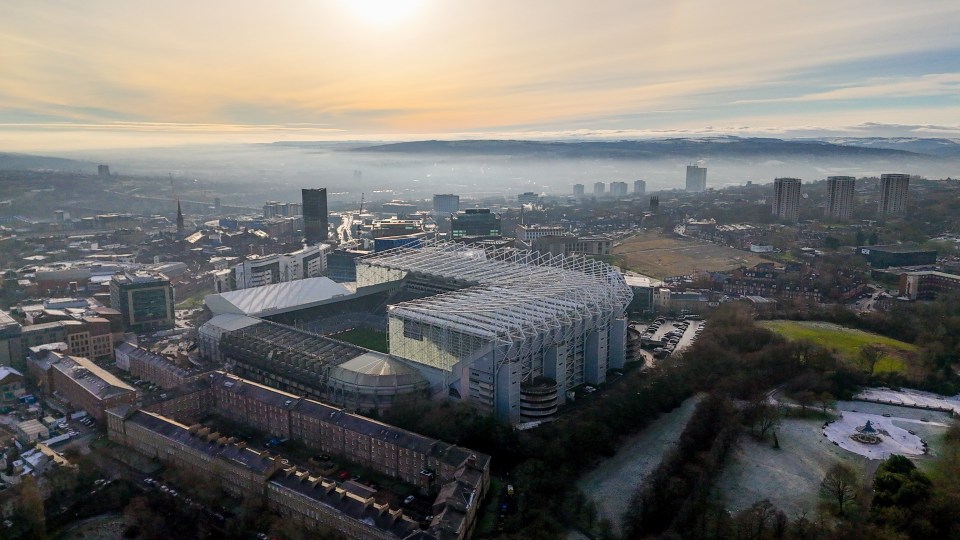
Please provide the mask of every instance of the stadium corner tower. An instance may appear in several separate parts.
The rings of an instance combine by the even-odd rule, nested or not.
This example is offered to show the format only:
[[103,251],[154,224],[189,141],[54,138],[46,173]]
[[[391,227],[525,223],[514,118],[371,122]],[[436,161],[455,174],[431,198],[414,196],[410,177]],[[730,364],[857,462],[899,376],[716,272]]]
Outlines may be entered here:
[[357,260],[357,288],[394,283],[404,291],[388,309],[388,333],[390,354],[413,362],[430,382],[432,392],[463,400],[514,424],[549,419],[565,399],[568,391],[579,385],[604,383],[607,370],[624,367],[626,348],[625,309],[633,295],[622,274],[608,264],[580,256],[566,257],[505,248],[493,249],[439,241],[426,243],[420,248],[398,248]]

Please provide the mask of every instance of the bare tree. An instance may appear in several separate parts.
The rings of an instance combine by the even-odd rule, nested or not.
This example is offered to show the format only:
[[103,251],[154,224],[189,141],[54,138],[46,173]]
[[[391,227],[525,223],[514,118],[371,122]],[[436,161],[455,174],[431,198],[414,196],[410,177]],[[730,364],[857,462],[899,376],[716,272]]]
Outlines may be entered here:
[[816,401],[819,403],[822,412],[824,416],[827,414],[827,410],[835,405],[835,400],[832,395],[828,392],[822,392],[817,395]]
[[875,365],[883,358],[883,351],[880,346],[873,344],[866,344],[861,347],[859,351],[859,359],[862,367],[872,375],[875,367]]
[[778,408],[771,404],[759,401],[752,403],[747,411],[746,417],[748,421],[752,432],[760,439],[764,439],[767,433],[781,424],[782,416]]
[[801,416],[805,417],[809,406],[816,400],[816,396],[811,390],[803,390],[793,394],[793,397],[801,407]]
[[849,465],[842,462],[837,462],[831,466],[821,483],[820,488],[820,492],[824,497],[829,499],[833,502],[837,503],[839,514],[843,516],[846,504],[855,500],[857,489],[859,486],[859,476],[854,468]]

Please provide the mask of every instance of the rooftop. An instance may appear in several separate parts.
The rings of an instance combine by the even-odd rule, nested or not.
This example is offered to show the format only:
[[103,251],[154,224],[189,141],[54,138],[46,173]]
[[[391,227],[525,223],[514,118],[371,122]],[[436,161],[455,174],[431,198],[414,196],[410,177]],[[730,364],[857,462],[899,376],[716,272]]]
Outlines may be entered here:
[[462,333],[509,342],[546,331],[601,313],[622,313],[633,295],[622,274],[610,265],[587,257],[554,255],[508,248],[488,248],[442,241],[425,241],[420,249],[400,247],[357,260],[358,287],[403,279],[410,274],[437,279],[451,280],[464,287],[454,291],[390,306],[390,315],[456,329]]
[[231,313],[253,316],[268,316],[316,306],[336,301],[342,297],[351,295],[356,292],[326,277],[316,277],[209,295],[203,300],[215,315]]
[[86,358],[63,355],[59,355],[59,361],[53,364],[51,368],[56,369],[75,381],[89,392],[101,399],[127,392],[135,392],[134,388],[128,385],[115,376]]

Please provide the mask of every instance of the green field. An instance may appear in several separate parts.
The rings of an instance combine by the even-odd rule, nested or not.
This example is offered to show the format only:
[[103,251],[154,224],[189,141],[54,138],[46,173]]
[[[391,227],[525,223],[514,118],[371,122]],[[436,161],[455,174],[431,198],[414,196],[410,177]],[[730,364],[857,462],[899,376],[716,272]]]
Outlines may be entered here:
[[807,340],[822,346],[835,352],[850,362],[856,364],[861,348],[865,345],[871,344],[880,346],[884,354],[874,367],[873,374],[894,372],[899,373],[904,372],[907,366],[906,361],[919,349],[914,345],[876,334],[822,322],[794,321],[764,321],[759,324],[776,332],[791,340]]
[[388,339],[386,333],[368,329],[356,329],[329,336],[335,339],[360,346],[369,349],[385,353],[389,353]]

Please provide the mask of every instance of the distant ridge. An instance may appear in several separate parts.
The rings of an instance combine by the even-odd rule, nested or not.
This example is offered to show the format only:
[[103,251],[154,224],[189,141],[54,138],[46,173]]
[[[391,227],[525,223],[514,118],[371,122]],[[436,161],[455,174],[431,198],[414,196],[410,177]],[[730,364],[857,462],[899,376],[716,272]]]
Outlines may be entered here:
[[93,173],[97,172],[97,164],[90,162],[63,158],[14,153],[6,153],[0,152],[0,170],[47,170],[69,172],[74,172]]
[[352,152],[377,153],[508,156],[543,158],[551,157],[562,158],[658,159],[667,158],[684,159],[694,157],[754,158],[769,156],[813,158],[817,157],[896,158],[937,158],[943,156],[902,149],[889,148],[878,145],[848,145],[819,140],[787,140],[772,138],[709,137],[705,138],[679,138],[646,140],[547,142],[514,140],[468,140],[442,141],[434,140],[396,143],[353,148]]
[[841,145],[871,148],[882,148],[909,151],[922,154],[949,157],[960,157],[960,141],[946,138],[883,137],[858,138],[854,137],[832,137],[816,139],[818,140]]

